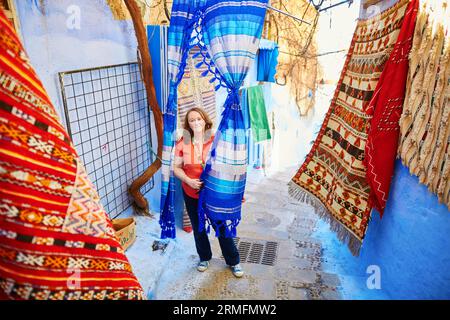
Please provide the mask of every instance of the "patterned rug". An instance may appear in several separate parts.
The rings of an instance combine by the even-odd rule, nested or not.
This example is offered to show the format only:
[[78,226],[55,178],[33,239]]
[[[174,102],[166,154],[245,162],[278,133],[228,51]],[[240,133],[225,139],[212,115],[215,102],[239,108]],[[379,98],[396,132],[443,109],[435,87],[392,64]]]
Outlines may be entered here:
[[407,97],[404,102],[402,115],[400,121],[400,136],[398,153],[404,165],[408,167],[411,173],[419,177],[419,181],[427,186],[430,191],[437,194],[439,201],[445,204],[450,209],[450,73],[450,39],[449,35],[450,13],[449,1],[422,0],[418,15],[413,44],[413,48],[409,65],[410,70],[407,83]]
[[[187,64],[183,78],[178,88],[178,122],[177,126],[178,130],[178,137],[181,137],[183,129],[183,125],[186,113],[193,107],[199,107],[204,109],[214,123],[216,119],[216,106],[214,86],[213,84],[209,82],[209,77],[202,77],[201,74],[207,70],[207,65],[204,64],[196,69],[195,65],[203,61],[201,55],[197,56],[195,55],[199,53],[199,48],[196,46],[190,50],[187,60]],[[190,230],[192,227],[189,217],[185,208],[183,210],[183,221],[182,225],[183,229]]]
[[371,208],[368,202],[370,189],[366,181],[366,168],[363,163],[365,146],[371,117],[365,113],[381,74],[396,42],[409,0],[400,0],[396,5],[372,18],[358,21],[344,67],[328,112],[315,143],[299,170],[289,183],[289,191],[292,196],[301,201],[309,203],[315,207],[317,213],[328,221],[340,240],[347,244],[354,255],[358,255],[368,224]]
[[200,75],[208,70],[207,65],[203,64],[197,68],[196,65],[202,62],[202,55],[195,56],[199,53],[199,49],[196,45],[190,51],[187,59],[187,63],[182,81],[180,83],[178,89],[178,121],[177,128],[182,131],[184,118],[189,109],[196,107],[204,109],[214,123],[216,119],[216,106],[214,84],[210,82],[209,83],[210,77],[204,77]]
[[397,154],[399,131],[399,121],[402,111],[405,94],[409,63],[409,56],[411,51],[416,20],[419,0],[410,0],[396,44],[386,64],[366,113],[372,116],[369,132],[366,144],[364,163],[367,169],[367,175],[366,179],[370,187],[369,204],[379,211],[381,217],[384,212],[389,194],[391,181],[394,171],[395,158]]
[[98,195],[87,175],[70,139],[38,77],[31,66],[18,37],[0,9],[0,199],[0,299],[53,299],[57,300],[78,299],[94,300],[101,299],[144,299],[144,294],[116,237],[110,220],[100,203]]

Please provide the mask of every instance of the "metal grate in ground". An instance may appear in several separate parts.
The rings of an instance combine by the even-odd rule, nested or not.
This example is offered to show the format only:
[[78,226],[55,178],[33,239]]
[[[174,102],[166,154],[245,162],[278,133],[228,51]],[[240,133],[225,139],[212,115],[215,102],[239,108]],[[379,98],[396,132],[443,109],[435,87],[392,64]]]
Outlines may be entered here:
[[[247,263],[260,264],[264,265],[271,266],[275,265],[277,260],[278,246],[279,246],[278,242],[252,239],[242,239],[237,236],[234,240],[238,248],[241,263]],[[223,255],[221,258],[223,259]]]

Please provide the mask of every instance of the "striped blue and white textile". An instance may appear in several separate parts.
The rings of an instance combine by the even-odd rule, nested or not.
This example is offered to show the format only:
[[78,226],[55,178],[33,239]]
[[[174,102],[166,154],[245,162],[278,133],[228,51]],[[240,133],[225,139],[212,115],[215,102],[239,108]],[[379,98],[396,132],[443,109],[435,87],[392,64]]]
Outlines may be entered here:
[[198,45],[202,48],[199,53],[203,56],[203,63],[208,65],[208,73],[201,74],[212,76],[211,82],[217,82],[216,90],[222,86],[227,88],[228,94],[210,153],[201,177],[203,186],[200,192],[199,205],[200,230],[204,229],[208,223],[207,232],[210,225],[226,227],[226,236],[236,237],[236,228],[241,219],[241,206],[246,182],[247,154],[247,142],[242,111],[240,105],[239,90],[257,53],[265,16],[267,0],[244,1],[240,0],[175,0],[173,4],[168,43],[168,58],[170,82],[170,92],[164,115],[164,138],[162,172],[162,184],[160,224],[162,229],[161,238],[175,238],[174,205],[174,177],[172,167],[177,108],[176,89],[182,77],[186,63],[187,54],[192,45]]

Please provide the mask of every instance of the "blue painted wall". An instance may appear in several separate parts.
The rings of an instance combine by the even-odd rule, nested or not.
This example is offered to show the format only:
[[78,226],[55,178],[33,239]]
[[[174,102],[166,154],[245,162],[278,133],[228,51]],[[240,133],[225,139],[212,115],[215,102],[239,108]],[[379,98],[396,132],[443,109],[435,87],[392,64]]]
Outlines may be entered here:
[[[323,241],[325,270],[338,273],[341,279],[343,296],[348,299],[450,299],[450,213],[445,205],[439,204],[436,196],[428,191],[426,187],[418,182],[417,177],[410,175],[408,169],[397,160],[389,198],[383,219],[380,219],[378,212],[373,211],[367,234],[359,257],[353,257],[346,246],[342,245],[326,223],[321,221],[314,236]],[[380,271],[380,289],[369,289],[366,284],[369,277],[373,272],[366,273],[369,266],[378,266]]]

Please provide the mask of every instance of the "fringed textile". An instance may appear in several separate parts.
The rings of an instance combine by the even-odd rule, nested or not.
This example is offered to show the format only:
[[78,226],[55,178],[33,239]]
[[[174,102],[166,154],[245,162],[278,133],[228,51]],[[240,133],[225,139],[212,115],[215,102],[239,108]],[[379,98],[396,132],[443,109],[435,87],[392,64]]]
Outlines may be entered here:
[[400,136],[398,154],[404,165],[408,167],[411,173],[419,177],[419,181],[427,186],[430,191],[437,194],[439,201],[445,203],[450,210],[450,127],[449,123],[450,105],[450,40],[449,35],[450,9],[448,0],[441,1],[421,0],[414,36],[413,47],[411,52],[407,85],[407,92],[400,121]]
[[368,224],[371,208],[368,202],[370,188],[366,181],[366,169],[363,163],[365,146],[371,117],[365,113],[381,74],[397,39],[409,1],[401,0],[397,4],[380,14],[369,19],[358,21],[344,67],[328,112],[315,143],[299,170],[289,183],[290,192],[295,198],[313,205],[317,213],[329,221],[332,229],[337,233],[340,240],[347,244],[354,255],[358,255]]
[[98,195],[87,175],[70,139],[61,122],[42,84],[30,64],[18,37],[10,23],[0,8],[0,204],[0,297],[9,299],[70,300],[143,299],[144,294],[117,239],[111,222],[100,202]]
[[174,206],[175,196],[175,177],[173,171],[174,147],[176,139],[178,88],[179,83],[182,81],[183,74],[186,67],[188,54],[192,44],[192,35],[194,30],[197,26],[196,22],[200,19],[200,13],[199,8],[205,0],[178,0],[173,2],[171,18],[168,34],[168,63],[169,85],[169,95],[163,115],[163,147],[162,160],[160,217],[159,221],[161,228],[161,238],[175,238],[176,234],[175,227]]
[[215,226],[217,231],[225,225],[225,237],[236,237],[236,228],[241,219],[241,209],[246,180],[247,158],[247,143],[243,115],[240,104],[239,90],[255,58],[263,27],[266,10],[267,0],[246,1],[236,0],[228,1],[212,0],[207,2],[202,24],[204,42],[222,80],[228,91],[221,120],[211,149],[210,158],[207,162],[201,177],[203,183],[199,199],[199,222],[201,231],[207,222]]
[[176,128],[177,98],[177,88],[182,78],[189,50],[194,45],[199,45],[202,62],[195,64],[197,68],[205,64],[209,71],[201,75],[213,74],[211,81],[218,83],[215,88],[225,87],[228,93],[221,119],[208,159],[201,177],[203,184],[199,199],[199,227],[203,230],[206,221],[217,226],[226,225],[226,236],[235,236],[240,219],[242,199],[245,186],[247,160],[246,155],[246,141],[238,91],[249,69],[257,50],[265,16],[267,0],[244,1],[240,0],[223,1],[215,0],[200,0],[196,1],[178,0],[172,4],[172,17],[169,29],[169,73],[171,77],[169,98],[164,116],[164,145],[163,149],[161,210],[160,223],[162,229],[161,238],[175,238],[174,207],[174,178],[172,165],[173,159],[174,133]]
[[216,106],[214,84],[210,82],[208,78],[201,75],[208,72],[207,64],[202,64],[198,69],[194,66],[203,62],[199,46],[194,46],[189,52],[185,71],[181,82],[178,87],[178,123],[177,128],[182,129],[183,127],[185,115],[192,107],[198,107],[204,110],[209,116],[214,123],[216,120]]
[[391,180],[393,173],[398,144],[399,130],[399,121],[404,101],[409,62],[408,58],[411,50],[419,0],[411,0],[405,15],[398,39],[380,78],[372,99],[366,111],[367,114],[372,116],[369,132],[366,144],[364,161],[367,171],[366,179],[370,187],[369,201],[371,206],[377,209],[381,216],[383,215],[389,193]]

